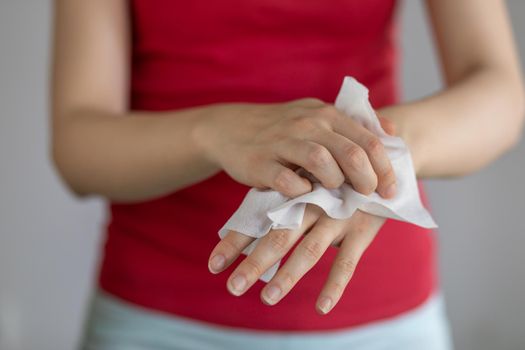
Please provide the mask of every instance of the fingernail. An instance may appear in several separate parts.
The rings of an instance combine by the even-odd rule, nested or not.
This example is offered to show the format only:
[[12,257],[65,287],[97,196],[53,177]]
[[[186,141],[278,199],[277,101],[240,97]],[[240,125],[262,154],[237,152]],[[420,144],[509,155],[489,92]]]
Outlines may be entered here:
[[211,259],[209,264],[209,268],[211,272],[215,273],[219,272],[224,268],[226,260],[224,256],[221,254],[217,254],[219,255],[216,255]]
[[233,277],[230,283],[230,290],[233,294],[238,296],[238,295],[242,294],[245,288],[246,288],[247,282],[245,277],[241,275],[236,275],[238,276]]
[[323,314],[327,314],[330,310],[332,306],[332,302],[330,298],[326,297],[322,297],[319,303],[319,308],[322,312]]
[[272,305],[276,303],[279,299],[281,295],[282,292],[280,288],[276,286],[273,285],[268,287],[265,291],[265,301]]
[[391,184],[385,191],[385,195],[387,198],[391,198],[395,196],[397,187],[396,186],[395,182],[394,184]]

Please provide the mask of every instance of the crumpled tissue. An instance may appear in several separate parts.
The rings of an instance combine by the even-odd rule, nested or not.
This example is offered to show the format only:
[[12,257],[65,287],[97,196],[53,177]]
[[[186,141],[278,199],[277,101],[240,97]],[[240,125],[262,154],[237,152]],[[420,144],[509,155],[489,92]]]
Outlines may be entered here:
[[[322,208],[327,215],[336,219],[348,219],[358,210],[378,216],[404,221],[426,228],[436,228],[436,224],[421,202],[414,169],[409,150],[401,138],[388,135],[382,128],[368,98],[368,89],[353,78],[345,77],[335,102],[335,107],[349,117],[360,123],[381,139],[394,170],[397,182],[397,192],[394,198],[384,199],[375,192],[370,195],[364,195],[355,191],[350,185],[345,183],[336,189],[326,189],[318,182],[314,182],[312,191],[292,199],[272,190],[250,189],[240,206],[219,231],[219,237],[223,237],[231,230],[256,238],[243,252],[246,256],[251,253],[261,238],[273,229],[298,229],[301,225],[307,203],[314,204]],[[278,270],[279,261],[260,278],[264,281],[269,281]]]

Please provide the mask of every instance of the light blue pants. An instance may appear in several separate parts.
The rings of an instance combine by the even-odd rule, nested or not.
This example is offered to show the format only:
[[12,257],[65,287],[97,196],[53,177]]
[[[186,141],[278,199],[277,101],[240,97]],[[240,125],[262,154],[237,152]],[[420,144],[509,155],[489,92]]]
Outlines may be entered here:
[[217,326],[176,316],[166,315],[132,305],[99,291],[94,298],[81,349],[86,350],[194,350],[206,350],[210,349],[227,350],[285,350],[311,350],[316,349],[327,350],[332,349],[345,350],[452,350],[448,326],[441,295],[435,295],[419,307],[396,317],[345,330],[325,332],[277,332],[255,331]]

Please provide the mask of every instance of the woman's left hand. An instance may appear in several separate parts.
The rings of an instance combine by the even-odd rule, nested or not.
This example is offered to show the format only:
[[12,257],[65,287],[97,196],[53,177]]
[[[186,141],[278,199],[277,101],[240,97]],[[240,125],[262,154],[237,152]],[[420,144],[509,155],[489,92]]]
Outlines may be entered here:
[[[339,250],[333,264],[327,280],[316,302],[316,308],[319,313],[326,314],[337,304],[353,274],[362,255],[386,220],[357,210],[351,218],[343,220],[330,218],[317,206],[308,204],[305,213],[302,226],[296,230],[273,230],[263,237],[252,253],[245,258],[233,272],[227,282],[227,288],[232,294],[239,296],[246,292],[261,276],[268,269],[285,255],[304,234],[303,239],[296,247],[286,262],[281,266],[276,274],[263,289],[261,293],[261,299],[265,304],[273,305],[279,302],[295,285],[319,260],[330,245],[338,246]],[[212,252],[209,261],[210,272],[217,273],[221,272],[234,262],[242,252],[255,238],[231,230],[217,245]]]

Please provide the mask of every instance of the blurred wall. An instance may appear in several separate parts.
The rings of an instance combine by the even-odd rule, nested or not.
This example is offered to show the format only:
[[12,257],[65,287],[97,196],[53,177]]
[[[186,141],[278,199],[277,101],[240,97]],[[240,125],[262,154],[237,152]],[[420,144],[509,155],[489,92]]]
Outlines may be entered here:
[[[441,272],[444,292],[458,350],[525,350],[525,256],[522,251],[525,246],[525,224],[522,220],[525,214],[525,139],[518,147],[479,173],[455,181],[427,181],[434,216],[440,226]],[[409,99],[418,98],[436,90],[440,85],[438,66],[425,20],[422,1],[405,1],[403,37],[405,58],[404,65],[404,75],[405,97]],[[509,0],[508,4],[518,45],[521,55],[522,67],[525,66],[525,2],[520,0]],[[494,123],[498,122],[495,114]]]
[[[64,189],[57,179],[48,161],[47,104],[46,81],[47,77],[50,15],[50,0],[0,0],[0,231],[0,350],[72,350],[79,334],[85,306],[95,269],[97,249],[101,243],[100,233],[103,222],[103,205],[100,200],[76,201]],[[525,259],[522,250],[525,245],[525,225],[521,219],[524,213],[525,146],[523,141],[518,148],[478,174],[454,181],[430,181],[428,185],[435,216],[440,225],[442,278],[457,349],[497,350],[524,349],[523,337],[525,318]],[[406,1],[402,11],[404,52],[403,74],[406,99],[413,99],[429,94],[441,86],[431,41],[420,1]],[[518,42],[525,58],[525,23],[520,21],[525,11],[525,1],[509,1]]]

